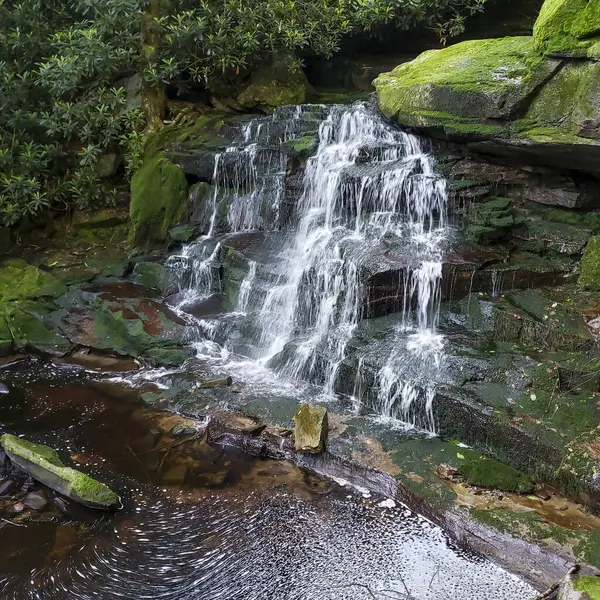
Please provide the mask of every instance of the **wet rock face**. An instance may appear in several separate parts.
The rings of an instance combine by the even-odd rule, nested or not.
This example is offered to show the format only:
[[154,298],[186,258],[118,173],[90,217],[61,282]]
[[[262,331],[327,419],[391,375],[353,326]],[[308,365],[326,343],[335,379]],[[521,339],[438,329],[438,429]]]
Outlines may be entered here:
[[[32,443],[9,434],[4,434],[0,439],[0,443],[11,460],[17,465],[43,484],[75,501],[92,508],[109,509],[117,509],[120,505],[120,498],[105,485],[95,480],[81,472],[64,465],[54,450],[47,446]],[[25,504],[34,508],[42,505],[42,498],[31,494],[26,497]]]
[[313,406],[306,404],[301,404],[294,418],[295,426],[294,432],[295,446],[296,450],[309,453],[319,453],[324,451],[327,434],[327,412],[325,408],[318,406]]

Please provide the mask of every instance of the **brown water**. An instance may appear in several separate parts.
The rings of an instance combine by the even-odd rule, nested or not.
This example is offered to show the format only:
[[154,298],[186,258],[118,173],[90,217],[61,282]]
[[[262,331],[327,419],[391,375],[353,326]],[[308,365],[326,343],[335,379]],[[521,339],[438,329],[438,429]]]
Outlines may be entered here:
[[[194,435],[191,422],[143,407],[136,391],[105,381],[78,368],[30,362],[0,370],[0,380],[9,387],[10,394],[0,395],[0,429],[54,446],[66,461],[105,481],[123,497],[124,509],[115,514],[84,509],[56,498],[49,490],[40,489],[49,502],[45,510],[14,512],[25,492],[40,488],[2,467],[0,485],[11,477],[15,484],[0,503],[0,598],[45,600],[80,599],[266,600],[377,599],[424,599],[523,600],[534,597],[532,588],[484,559],[457,548],[440,529],[404,507],[315,476],[287,462],[257,460],[235,450],[208,445],[202,435]],[[170,433],[175,423],[189,427],[176,439]]]

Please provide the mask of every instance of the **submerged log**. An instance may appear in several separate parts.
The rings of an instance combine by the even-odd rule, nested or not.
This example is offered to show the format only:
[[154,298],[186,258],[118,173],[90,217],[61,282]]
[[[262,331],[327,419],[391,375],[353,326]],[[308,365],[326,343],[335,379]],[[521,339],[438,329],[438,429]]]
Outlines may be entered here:
[[81,472],[64,465],[55,450],[47,446],[30,442],[9,434],[5,434],[0,437],[0,444],[13,463],[28,473],[32,477],[48,487],[76,502],[92,508],[111,510],[120,508],[121,502],[120,497],[104,484]]

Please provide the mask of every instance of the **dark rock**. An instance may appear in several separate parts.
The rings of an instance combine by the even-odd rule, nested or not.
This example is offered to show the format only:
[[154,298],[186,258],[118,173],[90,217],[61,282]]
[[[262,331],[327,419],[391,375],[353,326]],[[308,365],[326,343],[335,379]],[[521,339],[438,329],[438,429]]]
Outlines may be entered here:
[[15,483],[13,480],[10,479],[0,484],[0,496],[4,496],[5,495],[14,487]]
[[8,394],[9,392],[9,391],[8,387],[4,384],[0,383],[0,394]]
[[42,510],[47,504],[47,498],[42,490],[30,492],[24,499],[24,504],[28,507],[35,510]]

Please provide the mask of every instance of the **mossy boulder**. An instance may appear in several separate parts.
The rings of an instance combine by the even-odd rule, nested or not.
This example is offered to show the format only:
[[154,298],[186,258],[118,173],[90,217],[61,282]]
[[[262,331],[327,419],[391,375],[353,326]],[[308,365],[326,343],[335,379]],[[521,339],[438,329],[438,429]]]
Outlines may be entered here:
[[600,4],[595,0],[546,0],[541,9],[533,31],[536,49],[545,54],[579,58],[591,58],[600,59]]
[[0,305],[0,348],[16,350],[34,350],[54,356],[63,356],[73,349],[73,344],[64,336],[50,327],[48,316],[53,308],[40,302],[24,301],[16,303]]
[[295,447],[297,451],[311,453],[319,453],[324,450],[327,436],[328,423],[327,416],[327,411],[324,407],[305,404],[301,404],[294,417],[295,427],[294,431]]
[[600,236],[592,236],[588,242],[580,266],[580,271],[579,284],[587,288],[594,290],[600,290]]
[[458,472],[463,475],[470,485],[478,486],[510,492],[521,493],[530,493],[533,489],[533,484],[524,474],[509,466],[493,459],[482,457],[475,457],[473,458],[466,458],[461,463],[459,467]]
[[55,450],[47,446],[30,442],[9,434],[5,434],[0,437],[0,443],[11,460],[37,480],[59,493],[77,502],[93,508],[106,509],[118,509],[121,504],[120,497],[104,484],[79,471],[64,465]]
[[67,287],[48,272],[43,271],[21,259],[11,259],[0,264],[0,302],[18,300],[45,298],[56,298],[66,293]]
[[183,170],[178,166],[166,159],[162,152],[155,152],[146,157],[142,165],[135,174],[131,183],[131,192],[130,215],[132,224],[134,243],[139,244],[150,242],[162,242],[167,240],[169,229],[180,222],[184,215],[187,197],[188,185]]
[[493,198],[485,202],[474,204],[469,216],[466,231],[467,240],[477,243],[486,243],[499,241],[505,237],[514,224],[514,219],[512,215],[510,206],[512,201],[508,198]]
[[[388,116],[407,124],[443,123],[447,120],[450,127],[457,126],[451,123],[459,118],[476,120],[471,124],[473,133],[489,119],[508,119],[518,111],[537,88],[558,68],[560,61],[539,56],[533,52],[533,37],[511,37],[495,39],[470,40],[439,50],[426,51],[414,60],[400,65],[390,72],[382,74],[374,81],[381,110]],[[481,133],[494,131],[494,123],[488,123]],[[466,120],[463,125],[467,130],[470,124]]]
[[600,174],[600,62],[591,60],[571,61],[544,54],[537,50],[533,38],[524,36],[495,39],[471,40],[439,50],[427,51],[415,59],[379,76],[375,81],[379,105],[383,112],[400,123],[433,136],[469,144],[473,150],[519,161]]
[[278,106],[305,103],[313,91],[302,69],[296,64],[291,62],[284,56],[274,55],[271,64],[266,64],[259,68],[252,74],[250,84],[237,96],[237,103],[244,108],[258,108],[269,112]]
[[196,235],[196,227],[192,225],[187,224],[183,224],[175,227],[169,230],[168,234],[170,239],[174,242],[187,243],[191,241]]
[[67,292],[66,286],[52,275],[20,259],[3,261],[0,267],[0,354],[5,354],[11,351],[32,349],[49,354],[61,356],[73,348],[71,343],[64,337],[50,328],[46,318],[53,309],[52,300],[61,296]]
[[162,291],[166,291],[168,287],[168,281],[166,269],[162,264],[151,262],[139,262],[134,265],[133,275],[134,281],[138,284],[147,287]]

